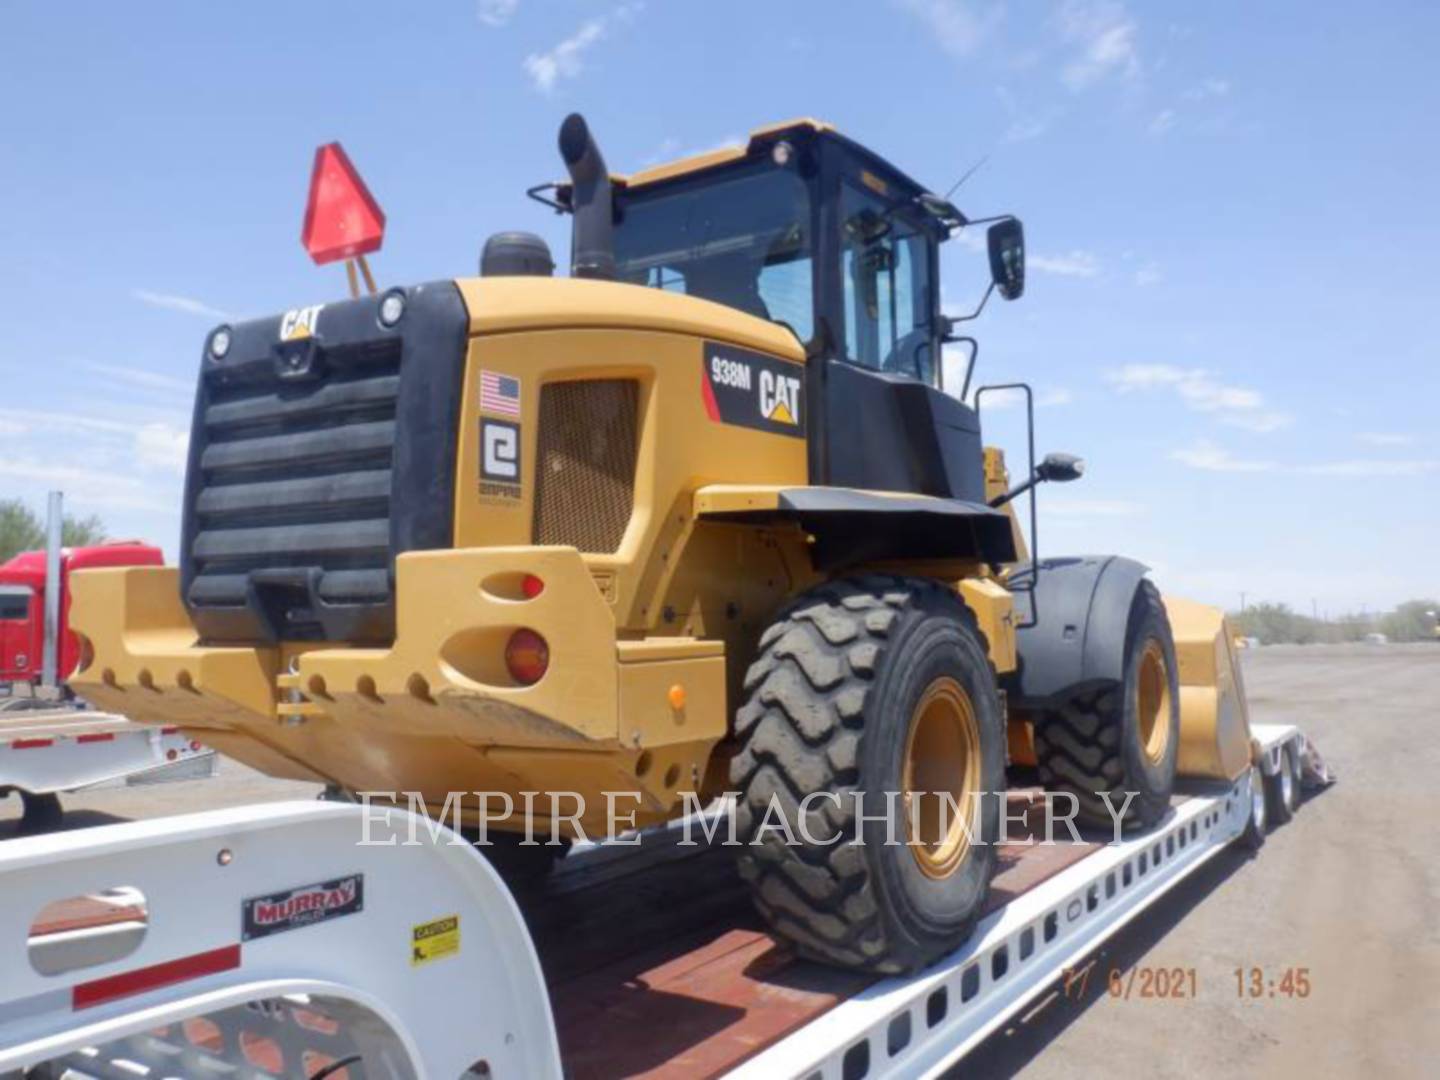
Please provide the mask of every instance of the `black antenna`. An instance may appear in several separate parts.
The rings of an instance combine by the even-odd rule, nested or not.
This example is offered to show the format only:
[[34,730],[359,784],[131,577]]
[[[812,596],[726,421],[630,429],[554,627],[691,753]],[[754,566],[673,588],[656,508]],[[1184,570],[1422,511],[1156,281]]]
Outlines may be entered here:
[[982,167],[988,162],[990,155],[986,154],[973,165],[970,169],[965,172],[945,194],[944,198],[947,202],[963,184]]

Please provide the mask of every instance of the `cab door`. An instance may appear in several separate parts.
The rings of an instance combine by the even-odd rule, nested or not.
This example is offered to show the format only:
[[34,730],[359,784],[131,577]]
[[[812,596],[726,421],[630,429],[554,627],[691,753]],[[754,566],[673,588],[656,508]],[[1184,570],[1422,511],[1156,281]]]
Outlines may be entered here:
[[34,592],[28,585],[0,585],[0,683],[31,679],[40,660],[34,649],[38,643],[37,626],[37,609]]

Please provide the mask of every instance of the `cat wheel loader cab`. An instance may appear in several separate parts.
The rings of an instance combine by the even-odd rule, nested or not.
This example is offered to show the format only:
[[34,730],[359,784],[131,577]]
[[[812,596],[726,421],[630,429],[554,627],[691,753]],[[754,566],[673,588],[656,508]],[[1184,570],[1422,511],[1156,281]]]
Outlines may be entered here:
[[[582,119],[569,117],[559,139],[569,178],[531,193],[574,219],[570,278],[557,279],[545,244],[529,234],[499,234],[486,245],[479,277],[412,286],[216,328],[203,345],[185,494],[180,567],[97,571],[76,577],[72,620],[86,643],[72,686],[99,705],[143,722],[171,725],[272,775],[321,781],[347,792],[419,793],[437,817],[566,839],[662,821],[735,789],[742,872],[774,928],[810,956],[884,972],[915,969],[960,944],[975,922],[994,867],[1007,760],[1037,765],[1045,783],[1076,795],[1086,820],[1101,824],[1105,792],[1135,792],[1117,811],[1133,826],[1163,815],[1178,771],[1233,779],[1252,764],[1243,694],[1219,613],[1159,597],[1139,566],[1122,558],[1030,561],[1009,497],[1033,483],[1079,473],[1058,459],[1012,490],[1000,453],[983,449],[977,412],[940,387],[940,350],[954,323],[939,311],[938,246],[967,219],[880,158],[822,124],[806,120],[757,130],[747,144],[623,177],[611,176]],[[993,288],[1009,299],[1023,291],[1023,235],[1013,217],[989,229]],[[548,865],[555,849],[507,844],[504,862]]]

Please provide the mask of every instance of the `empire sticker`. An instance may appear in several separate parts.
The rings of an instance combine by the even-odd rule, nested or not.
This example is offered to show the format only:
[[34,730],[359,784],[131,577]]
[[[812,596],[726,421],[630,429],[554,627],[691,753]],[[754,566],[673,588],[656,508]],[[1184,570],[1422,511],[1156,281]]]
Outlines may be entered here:
[[714,421],[800,438],[805,434],[803,366],[761,353],[713,342],[705,342],[702,360],[701,391],[707,414]]
[[516,500],[521,498],[520,424],[486,418],[481,421],[479,494],[483,497]]

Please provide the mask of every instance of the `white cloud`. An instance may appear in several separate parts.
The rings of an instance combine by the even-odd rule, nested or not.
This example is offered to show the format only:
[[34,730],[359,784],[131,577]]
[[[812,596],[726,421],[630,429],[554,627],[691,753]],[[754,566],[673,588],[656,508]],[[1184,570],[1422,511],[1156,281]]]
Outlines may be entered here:
[[930,32],[941,49],[957,57],[966,57],[972,54],[1002,16],[1001,7],[988,7],[981,12],[978,5],[967,0],[896,0],[897,5],[920,20]]
[[195,386],[194,382],[142,369],[102,363],[86,363],[85,368],[89,371],[106,376],[121,382],[148,389],[171,391],[187,394],[193,393]]
[[1174,451],[1169,455],[1173,459],[1195,469],[1217,472],[1265,472],[1272,471],[1277,467],[1273,462],[1238,459],[1227,450],[1207,441],[1202,441],[1191,447]]
[[1100,265],[1098,260],[1093,254],[1076,248],[1068,253],[1053,255],[1027,255],[1026,264],[1028,268],[1045,273],[1061,276],[1091,278],[1098,276],[1100,272]]
[[1129,16],[1123,5],[1113,0],[1067,0],[1060,8],[1057,17],[1062,38],[1078,49],[1078,55],[1062,69],[1062,80],[1072,92],[1079,92],[1113,75],[1128,79],[1138,78],[1141,68],[1137,39],[1137,25]]
[[153,307],[199,316],[215,320],[230,320],[232,316],[199,300],[179,295],[154,292],[143,289],[134,289],[130,292],[133,298]]
[[1176,122],[1176,112],[1171,109],[1164,109],[1153,118],[1149,126],[1149,133],[1154,136],[1161,136],[1172,130]]
[[1407,477],[1423,475],[1440,471],[1440,460],[1347,460],[1300,467],[1297,471],[1313,475],[1355,477]]
[[1006,142],[1012,143],[1028,141],[1044,135],[1050,127],[1050,120],[1046,118],[1032,118],[1014,120],[1007,129],[1004,137]]
[[481,22],[493,27],[499,27],[508,23],[514,15],[519,6],[519,0],[477,0],[477,16]]
[[522,63],[537,89],[544,93],[551,93],[561,79],[575,79],[583,71],[583,55],[606,37],[615,23],[631,21],[642,8],[641,3],[626,3],[612,10],[609,14],[587,20],[571,35],[546,52],[528,54]]
[[1417,440],[1414,435],[1403,433],[1377,432],[1368,432],[1357,435],[1358,440],[1369,445],[1391,447],[1413,445]]
[[1236,458],[1231,452],[1208,441],[1202,441],[1189,448],[1179,449],[1170,454],[1171,458],[1195,469],[1218,472],[1269,472],[1280,471],[1301,475],[1356,478],[1361,477],[1413,477],[1440,472],[1440,460],[1415,459],[1409,460],[1349,460],[1301,465],[1283,465],[1268,461]]
[[1212,77],[1204,80],[1199,84],[1184,92],[1181,96],[1188,101],[1197,102],[1227,96],[1232,88],[1228,80]]
[[134,439],[134,451],[137,462],[144,468],[156,468],[183,474],[187,461],[189,430],[158,422],[147,424],[136,431]]
[[1105,381],[1121,392],[1163,388],[1173,390],[1191,410],[1216,416],[1221,423],[1260,433],[1270,432],[1290,424],[1293,418],[1285,413],[1267,408],[1263,395],[1254,389],[1224,384],[1216,380],[1212,373],[1200,368],[1184,368],[1167,364],[1129,364],[1105,373]]
[[130,474],[97,470],[92,463],[69,464],[23,458],[19,459],[0,459],[0,476],[11,480],[35,485],[41,489],[61,489],[68,498],[86,507],[137,509],[172,514],[178,504],[178,494],[156,491],[153,486]]
[[1140,287],[1147,287],[1159,283],[1163,277],[1158,264],[1153,262],[1148,262],[1137,270],[1134,275],[1134,283]]

